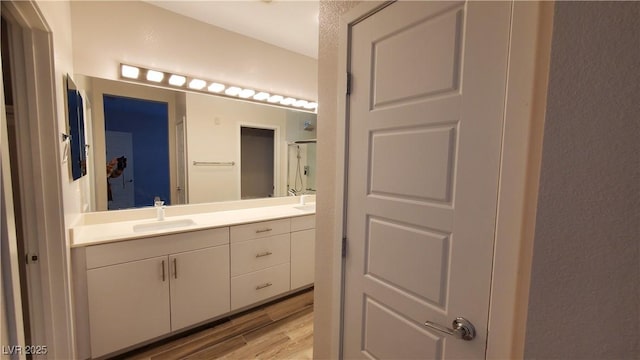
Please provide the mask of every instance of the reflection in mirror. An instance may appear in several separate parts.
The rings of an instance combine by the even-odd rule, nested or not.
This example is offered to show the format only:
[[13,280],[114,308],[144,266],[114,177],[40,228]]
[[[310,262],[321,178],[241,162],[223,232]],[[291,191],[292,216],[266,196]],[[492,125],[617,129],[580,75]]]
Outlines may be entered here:
[[166,205],[170,205],[169,162],[168,131],[169,127],[168,118],[168,103],[108,95],[103,96],[104,110],[107,180],[107,191],[108,209],[113,210],[148,206],[155,197],[159,197],[164,200]]
[[[311,140],[299,140],[288,144],[287,185],[287,191],[289,196],[295,196],[305,194],[315,194],[316,154],[316,139]],[[308,124],[306,127],[309,128]]]
[[[152,206],[157,195],[166,204],[204,203],[307,193],[315,192],[315,143],[300,144],[300,170],[297,187],[293,175],[297,169],[297,152],[292,155],[292,144],[316,138],[316,114],[309,112],[210,95],[165,89],[126,82],[84,77],[92,103],[93,139],[92,156],[96,164],[104,164],[117,172],[103,177],[101,167],[96,167],[94,211]],[[128,102],[161,105],[165,115],[150,116],[157,111],[129,105]],[[119,159],[124,158],[120,168],[121,174],[117,173]],[[142,185],[146,182],[150,185],[161,185],[162,189]],[[128,200],[118,200],[124,190]],[[108,110],[110,101],[115,103],[115,110]]]
[[275,189],[275,149],[278,145],[275,141],[275,129],[241,126],[241,148],[240,152],[241,156],[241,199],[251,199],[267,197],[273,197]]
[[67,74],[66,78],[67,116],[67,139],[70,145],[69,167],[74,181],[87,174],[85,129],[84,118],[84,108],[83,99],[76,85],[73,81],[70,75]]

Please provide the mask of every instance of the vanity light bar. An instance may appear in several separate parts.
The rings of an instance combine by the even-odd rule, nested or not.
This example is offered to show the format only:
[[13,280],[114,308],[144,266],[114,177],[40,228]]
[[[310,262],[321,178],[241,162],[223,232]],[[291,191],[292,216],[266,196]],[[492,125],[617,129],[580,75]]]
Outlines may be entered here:
[[268,99],[271,95],[268,93],[264,92],[260,92],[253,96],[253,99],[260,101],[263,101],[268,100]]
[[158,83],[162,81],[164,77],[164,73],[157,71],[152,70],[148,70],[146,74],[146,78],[149,82],[150,81]]
[[193,79],[189,82],[188,87],[191,89],[200,90],[206,87],[207,84],[206,81],[199,79]]
[[242,89],[238,87],[233,86],[231,87],[230,87],[225,90],[225,94],[229,95],[230,96],[237,96],[241,93]]
[[120,77],[128,80],[133,81],[171,88],[182,88],[192,91],[242,99],[248,101],[262,103],[267,103],[275,105],[313,112],[317,112],[317,102],[280,95],[252,89],[229,85],[221,83],[152,69],[124,64],[120,64]]
[[214,82],[209,85],[207,89],[211,92],[218,93],[225,89],[227,87],[223,84],[217,83]]
[[139,68],[123,64],[121,67],[121,76],[126,78],[137,79],[138,79],[140,71]]
[[244,89],[237,95],[240,97],[245,99],[251,97],[255,94],[255,91],[251,89]]
[[186,81],[186,77],[174,74],[169,77],[169,84],[175,86],[180,87],[184,85]]
[[283,96],[279,95],[273,95],[269,97],[267,101],[270,103],[277,103],[281,102],[284,98]]

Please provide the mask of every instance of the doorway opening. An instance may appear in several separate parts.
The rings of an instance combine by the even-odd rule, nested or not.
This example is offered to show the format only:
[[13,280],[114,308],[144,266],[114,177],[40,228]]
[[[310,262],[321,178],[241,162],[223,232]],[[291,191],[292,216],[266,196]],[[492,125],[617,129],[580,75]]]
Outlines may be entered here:
[[270,197],[274,197],[275,187],[275,129],[249,127],[241,126],[241,177],[241,199],[248,199]]
[[[5,112],[7,127],[8,144],[11,173],[11,177],[13,201],[13,211],[15,218],[15,224],[18,259],[26,259],[28,251],[28,245],[25,240],[24,232],[25,228],[25,223],[22,214],[21,175],[20,171],[16,171],[19,167],[19,155],[18,132],[14,110],[13,91],[12,56],[11,49],[9,45],[9,26],[7,21],[3,15],[1,18],[1,44],[2,74],[4,94]],[[26,343],[32,343],[31,330],[31,322],[29,310],[29,285],[28,280],[27,267],[24,262],[20,261],[18,267],[22,313],[24,324],[24,335]]]
[[107,168],[107,182],[108,210],[113,210],[149,206],[153,205],[155,197],[159,197],[167,205],[171,205],[170,192],[170,172],[168,103],[155,101],[108,95],[104,95],[105,137]]
[[[2,231],[0,231],[2,247],[2,291],[5,304],[3,311],[3,341],[10,345],[46,344],[50,356],[56,358],[72,358],[74,343],[72,334],[71,295],[68,248],[64,246],[66,238],[63,205],[64,180],[68,179],[63,171],[64,158],[64,141],[58,123],[59,116],[64,116],[57,104],[56,89],[62,89],[62,82],[56,77],[52,34],[35,2],[19,1],[1,1],[2,16],[6,23],[2,31],[2,45],[8,45],[8,52],[2,53],[2,64],[10,60],[11,66],[2,77],[3,86],[0,96],[2,103],[0,122],[2,168],[1,195]],[[10,151],[6,113],[10,113],[15,143]],[[12,108],[5,112],[4,94],[10,87]],[[26,287],[27,310],[22,307]],[[16,224],[16,217],[22,217],[22,226]],[[14,201],[19,202],[20,211],[15,211]],[[26,286],[20,274],[26,274]],[[9,159],[16,154],[17,162]],[[10,79],[10,86],[5,79]]]

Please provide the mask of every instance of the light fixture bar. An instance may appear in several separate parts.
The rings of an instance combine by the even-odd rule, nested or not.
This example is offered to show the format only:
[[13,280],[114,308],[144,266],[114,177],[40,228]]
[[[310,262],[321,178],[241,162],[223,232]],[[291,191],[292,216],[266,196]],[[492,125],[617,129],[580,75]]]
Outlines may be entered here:
[[269,97],[267,101],[270,103],[280,103],[284,98],[283,96],[279,95],[273,95]]
[[253,99],[260,101],[264,101],[269,99],[270,98],[270,94],[265,92],[260,92],[253,96]]
[[188,87],[191,89],[200,90],[206,87],[207,84],[206,81],[199,79],[193,79],[189,82]]
[[225,97],[231,97],[245,101],[267,104],[299,110],[311,112],[317,112],[317,102],[306,100],[242,87],[174,73],[125,64],[120,64],[120,77],[129,81],[133,81],[150,84],[174,89],[179,88],[190,91]]
[[297,100],[297,99],[289,97],[285,98],[280,101],[280,104],[285,105],[293,105]]
[[218,93],[225,89],[227,87],[223,84],[217,83],[213,82],[215,83],[211,83],[208,88],[208,91],[216,93]]
[[303,107],[307,105],[308,103],[308,101],[304,100],[298,100],[293,103],[294,108],[295,107]]
[[153,82],[160,83],[163,79],[165,74],[159,71],[151,70],[147,70],[146,75],[146,79]]
[[231,96],[237,96],[241,93],[242,89],[238,87],[235,86],[231,86],[233,87],[230,87],[225,90],[225,94]]
[[121,69],[121,76],[124,77],[133,79],[137,79],[139,75],[140,71],[140,69],[136,67],[122,64]]
[[308,104],[304,105],[304,108],[307,109],[317,109],[318,104],[315,102],[309,102]]
[[242,98],[248,98],[252,97],[255,93],[255,90],[249,89],[243,89],[239,94],[238,96]]

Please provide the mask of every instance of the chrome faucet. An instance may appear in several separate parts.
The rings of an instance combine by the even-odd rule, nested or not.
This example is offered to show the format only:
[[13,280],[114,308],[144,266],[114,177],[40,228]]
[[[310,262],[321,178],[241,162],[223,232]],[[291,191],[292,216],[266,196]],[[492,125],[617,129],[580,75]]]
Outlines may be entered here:
[[165,208],[164,201],[160,200],[160,196],[156,196],[154,199],[154,206],[156,209],[157,220],[160,221],[164,220],[165,212]]

